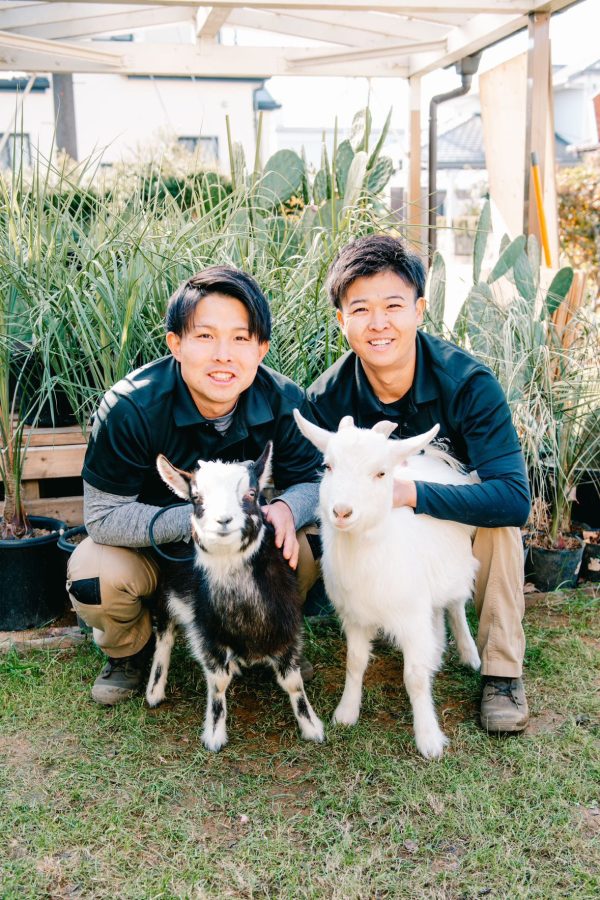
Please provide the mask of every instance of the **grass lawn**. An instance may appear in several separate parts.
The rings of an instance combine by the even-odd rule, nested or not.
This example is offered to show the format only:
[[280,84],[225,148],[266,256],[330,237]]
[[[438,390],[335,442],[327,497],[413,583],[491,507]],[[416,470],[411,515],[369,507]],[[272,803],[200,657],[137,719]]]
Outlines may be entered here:
[[[140,698],[113,709],[100,708],[89,699],[90,686],[102,662],[94,646],[0,658],[0,898],[11,898],[372,898],[597,898],[600,894],[599,660],[600,632],[597,595],[583,592],[549,595],[527,613],[527,686],[533,721],[524,736],[490,740],[476,725],[479,677],[461,668],[452,647],[435,685],[436,706],[451,745],[442,761],[426,762],[415,751],[408,700],[401,684],[401,655],[378,644],[368,673],[361,721],[354,729],[327,728],[327,744],[318,746],[300,741],[287,699],[270,678],[255,670],[234,681],[229,693],[229,746],[217,756],[205,752],[198,741],[203,717],[203,675],[178,645],[165,705],[153,711]],[[318,671],[307,691],[317,712],[328,721],[342,689],[345,651],[337,623],[321,621],[307,626],[307,651]]]

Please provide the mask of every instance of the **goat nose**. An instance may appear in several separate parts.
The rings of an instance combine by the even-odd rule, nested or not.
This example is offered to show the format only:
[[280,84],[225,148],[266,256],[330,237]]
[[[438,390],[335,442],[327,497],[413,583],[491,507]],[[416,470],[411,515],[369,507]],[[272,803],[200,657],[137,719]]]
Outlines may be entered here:
[[217,523],[223,526],[227,525],[232,521],[233,517],[231,516],[224,516],[222,517],[217,519]]
[[333,512],[336,518],[345,519],[349,518],[352,514],[353,510],[350,506],[338,504],[333,507]]

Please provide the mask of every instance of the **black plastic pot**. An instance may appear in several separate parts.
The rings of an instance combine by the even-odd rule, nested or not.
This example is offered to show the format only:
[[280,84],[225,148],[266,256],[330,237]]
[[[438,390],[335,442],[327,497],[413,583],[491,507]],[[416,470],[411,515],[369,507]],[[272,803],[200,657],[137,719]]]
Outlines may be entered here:
[[600,582],[600,543],[594,543],[586,542],[584,549],[580,574],[581,580],[593,582]]
[[39,528],[52,529],[52,534],[20,540],[0,540],[0,630],[22,630],[45,625],[65,612],[69,603],[65,585],[66,579],[66,558],[57,548],[59,532],[67,527],[62,521],[46,517],[30,517],[31,526]]
[[76,548],[77,544],[73,543],[71,539],[80,535],[87,535],[87,528],[83,525],[79,525],[66,530],[59,536],[58,543],[58,548],[70,555]]
[[575,549],[548,549],[529,544],[525,567],[525,574],[526,580],[530,581],[541,591],[546,592],[556,590],[560,588],[571,588],[576,586],[581,565],[584,548],[584,542],[575,535],[569,535],[579,542],[579,546]]

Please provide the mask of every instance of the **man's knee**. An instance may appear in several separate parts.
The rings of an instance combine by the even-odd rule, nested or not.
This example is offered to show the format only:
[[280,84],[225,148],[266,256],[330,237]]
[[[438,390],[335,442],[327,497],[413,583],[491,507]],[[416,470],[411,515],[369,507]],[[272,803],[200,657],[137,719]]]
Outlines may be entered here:
[[299,555],[297,569],[297,576],[301,595],[304,602],[308,592],[320,576],[320,566],[321,548],[318,525],[310,524],[296,533],[299,544]]

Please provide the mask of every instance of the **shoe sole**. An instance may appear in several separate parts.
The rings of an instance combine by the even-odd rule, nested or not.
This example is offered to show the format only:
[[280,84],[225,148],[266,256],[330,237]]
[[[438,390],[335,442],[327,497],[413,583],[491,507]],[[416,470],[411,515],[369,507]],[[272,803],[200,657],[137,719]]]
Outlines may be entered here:
[[100,691],[93,689],[91,693],[91,698],[97,703],[101,705],[113,706],[130,699],[135,695],[136,691],[134,690],[112,689],[114,690],[104,689]]
[[495,724],[491,723],[485,723],[483,719],[480,716],[480,723],[483,730],[490,734],[506,734],[519,733],[525,730],[529,722],[529,716],[524,722],[514,723],[499,723]]

